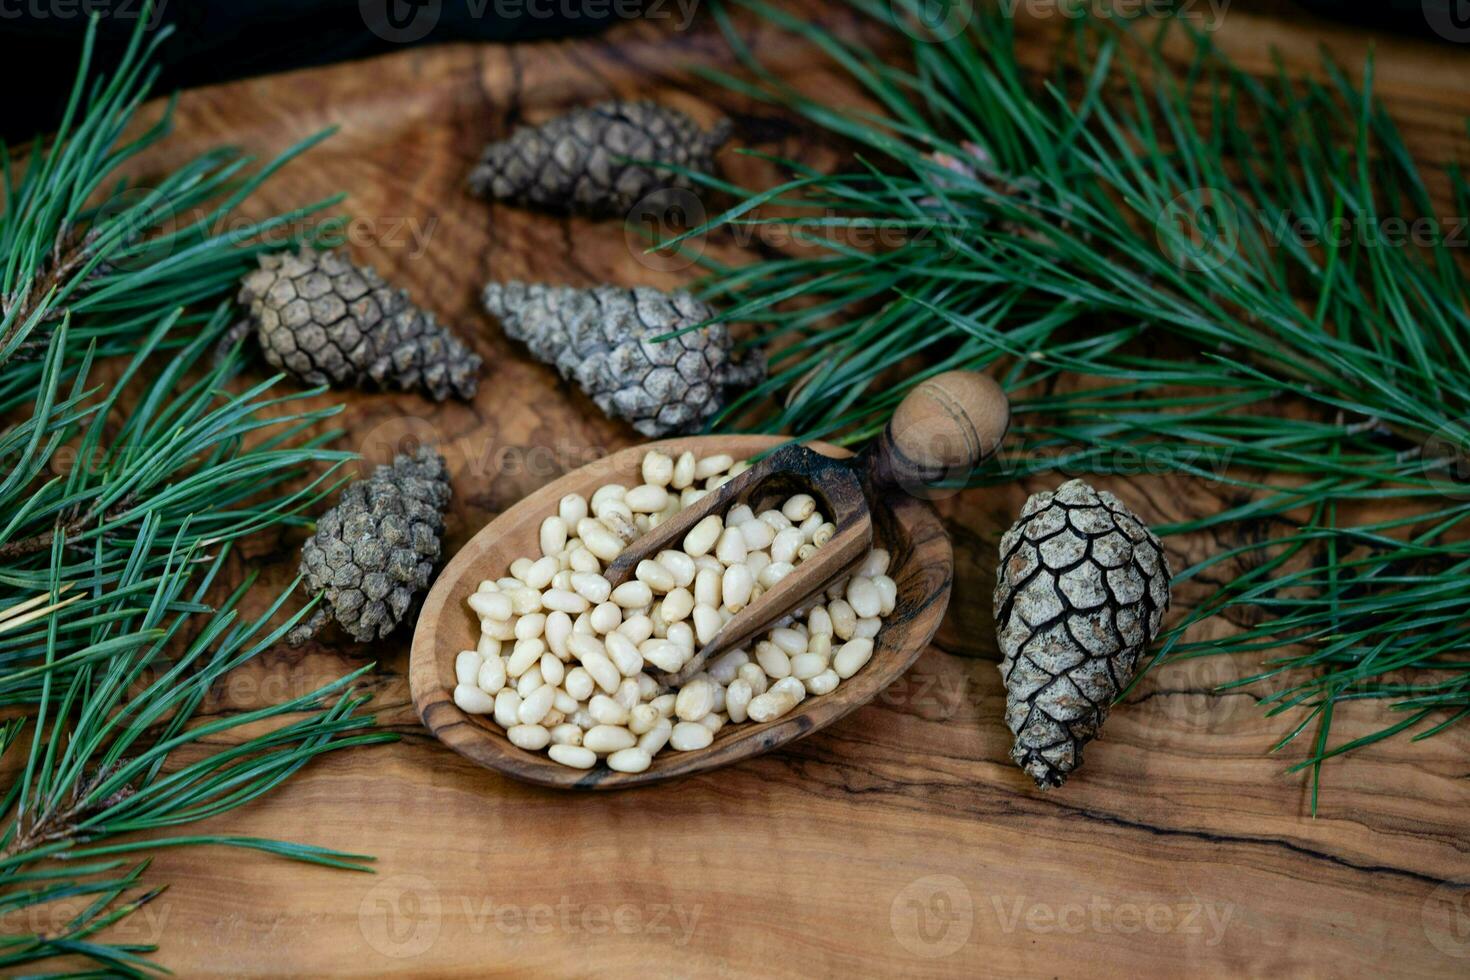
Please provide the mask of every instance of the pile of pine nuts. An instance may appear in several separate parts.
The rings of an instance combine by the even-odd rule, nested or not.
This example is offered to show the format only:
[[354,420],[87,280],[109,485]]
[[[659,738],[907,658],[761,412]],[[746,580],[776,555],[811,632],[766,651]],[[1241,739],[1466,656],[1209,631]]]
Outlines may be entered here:
[[483,581],[466,602],[482,622],[478,647],[457,654],[454,701],[465,712],[491,716],[523,750],[547,750],[553,761],[586,770],[602,759],[616,772],[642,772],[660,750],[690,751],[705,748],[726,722],[767,721],[783,716],[809,695],[828,694],[868,663],[883,618],[894,610],[897,592],[886,551],[874,549],[852,577],[829,588],[824,601],[780,620],[751,650],[733,649],[719,656],[675,692],[664,693],[644,665],[675,673],[737,613],[829,541],[834,531],[810,495],[799,494],[757,515],[745,504],[702,520],[685,536],[681,550],[666,550],[638,564],[633,578],[614,589],[601,572],[631,542],[748,467],[725,454],[698,460],[689,452],[677,459],[653,450],[642,461],[643,484],[632,488],[610,483],[587,498],[566,495],[540,528],[540,557],[516,559],[505,578]]

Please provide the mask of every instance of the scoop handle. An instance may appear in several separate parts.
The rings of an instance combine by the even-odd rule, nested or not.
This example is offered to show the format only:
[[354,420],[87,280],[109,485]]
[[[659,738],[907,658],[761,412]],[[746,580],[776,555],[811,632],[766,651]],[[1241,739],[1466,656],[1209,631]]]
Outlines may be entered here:
[[947,478],[961,478],[995,453],[1005,436],[1010,420],[1009,400],[1000,385],[987,375],[971,371],[948,371],[921,382],[903,399],[881,436],[863,453],[862,460],[875,490],[901,490],[917,497]]

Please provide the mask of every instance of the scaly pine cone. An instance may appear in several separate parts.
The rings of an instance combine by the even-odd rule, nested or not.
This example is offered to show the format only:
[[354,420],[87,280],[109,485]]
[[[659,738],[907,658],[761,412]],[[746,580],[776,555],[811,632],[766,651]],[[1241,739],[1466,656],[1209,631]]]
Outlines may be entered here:
[[298,254],[276,253],[259,256],[260,268],[244,277],[238,300],[248,308],[265,358],[274,367],[287,371],[306,383],[361,387],[394,387],[405,390],[421,389],[439,402],[452,394],[465,400],[474,397],[482,361],[432,315],[411,304],[406,291],[393,289],[370,267],[355,266],[339,251],[319,252],[304,246]]
[[1097,736],[1114,700],[1135,676],[1140,657],[1157,634],[1170,599],[1170,569],[1158,538],[1113,495],[1074,479],[1053,492],[1036,493],[1027,501],[1019,521],[1002,537],[994,607],[1002,658],[1000,669],[1007,692],[1006,722],[1015,736],[1012,758],[1043,788],[1058,786],[1081,764],[1083,745]]
[[500,320],[507,336],[526,343],[536,359],[555,365],[564,378],[574,379],[605,414],[630,421],[638,432],[652,438],[694,430],[723,407],[725,390],[755,385],[764,375],[764,359],[757,353],[735,361],[732,339],[725,324],[714,324],[655,344],[651,339],[700,323],[715,315],[712,309],[683,290],[667,294],[648,287],[624,288],[607,285],[586,289],[511,282],[487,284],[483,294],[484,306]]
[[372,476],[348,485],[337,504],[320,518],[315,534],[304,544],[300,570],[311,592],[324,595],[312,617],[288,633],[288,643],[298,646],[334,618],[357,643],[386,637],[401,623],[421,593],[427,589],[440,552],[444,512],[451,494],[445,460],[426,446],[414,456],[398,454],[391,466],[378,466]]
[[668,164],[707,174],[714,169],[714,154],[730,135],[730,123],[722,119],[706,134],[686,114],[650,101],[613,101],[569,112],[536,128],[520,127],[509,138],[489,145],[470,177],[471,190],[487,197],[559,211],[573,211],[599,216],[625,216],[639,200],[656,191],[693,186],[687,175],[649,164]]

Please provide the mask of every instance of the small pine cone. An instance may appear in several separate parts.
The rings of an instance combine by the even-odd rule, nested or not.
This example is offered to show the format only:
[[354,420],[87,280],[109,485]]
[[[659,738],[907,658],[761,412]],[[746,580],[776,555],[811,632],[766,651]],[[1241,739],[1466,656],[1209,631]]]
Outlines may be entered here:
[[764,375],[764,360],[757,352],[735,361],[729,328],[719,322],[655,344],[652,339],[703,322],[715,315],[712,309],[686,292],[664,293],[648,287],[625,288],[608,285],[587,289],[512,282],[487,284],[483,294],[484,306],[500,320],[507,336],[526,343],[536,359],[555,365],[564,378],[574,379],[607,416],[629,420],[640,434],[653,438],[695,430],[723,407],[726,390],[754,386]]
[[1000,670],[1007,692],[1006,722],[1016,737],[1011,756],[1043,788],[1059,786],[1081,764],[1083,745],[1097,736],[1114,700],[1136,675],[1140,657],[1157,634],[1170,600],[1170,569],[1158,538],[1110,492],[1097,491],[1081,480],[1071,480],[1054,492],[1035,493],[1026,503],[1019,521],[1002,537],[994,607],[1002,659]]
[[731,128],[728,120],[721,120],[707,134],[686,114],[650,101],[613,101],[568,112],[540,126],[519,128],[507,139],[490,144],[470,177],[470,188],[478,194],[523,205],[602,216],[625,217],[635,204],[654,191],[692,187],[688,175],[648,164],[667,164],[706,174],[714,169],[714,154],[728,138]]
[[411,304],[406,291],[393,289],[370,267],[355,266],[339,251],[319,252],[304,246],[298,254],[276,253],[259,256],[260,268],[244,277],[238,300],[248,308],[266,361],[309,384],[362,387],[392,387],[404,390],[421,389],[439,402],[453,394],[465,400],[474,397],[482,361],[432,315]]
[[323,602],[309,620],[297,626],[287,637],[292,646],[301,644],[333,618],[358,643],[385,637],[399,625],[430,582],[434,566],[440,556],[443,515],[451,494],[445,460],[426,446],[414,456],[399,454],[391,466],[378,466],[370,477],[352,483],[344,490],[337,505],[326,512],[318,522],[315,534],[304,544],[300,571],[312,592],[323,595]]

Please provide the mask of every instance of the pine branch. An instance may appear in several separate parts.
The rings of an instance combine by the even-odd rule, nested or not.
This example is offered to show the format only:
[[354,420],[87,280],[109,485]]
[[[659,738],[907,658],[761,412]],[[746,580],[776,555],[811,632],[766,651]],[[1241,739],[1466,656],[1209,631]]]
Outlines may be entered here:
[[302,220],[308,241],[332,234],[332,222],[315,223],[318,204],[223,235],[213,230],[270,173],[316,141],[310,139],[254,173],[235,151],[210,151],[141,190],[114,179],[118,167],[166,135],[168,114],[131,143],[119,144],[152,79],[149,57],[166,32],[145,39],[146,11],[126,53],[110,78],[93,78],[88,63],[97,25],[92,22],[77,83],[58,133],[17,162],[3,152],[3,209],[0,213],[0,419],[0,557],[0,703],[12,711],[0,728],[0,751],[17,755],[14,776],[0,790],[0,913],[82,898],[90,903],[56,931],[0,938],[0,971],[22,970],[58,957],[88,959],[100,974],[138,976],[163,969],[145,957],[153,947],[104,941],[105,931],[162,892],[142,884],[147,859],[128,868],[124,856],[174,846],[221,845],[334,868],[364,871],[372,858],[300,844],[213,834],[129,839],[129,835],[179,826],[245,806],[326,753],[393,740],[364,711],[368,698],[354,690],[366,667],[281,704],[206,720],[199,709],[223,678],[278,642],[313,606],[281,619],[295,586],[278,595],[259,619],[242,621],[238,610],[254,579],[220,597],[219,578],[236,540],[297,525],[333,489],[334,471],[353,456],[326,448],[337,434],[322,427],[335,412],[292,404],[319,391],[277,394],[280,378],[244,383],[245,360],[238,348],[211,357],[232,316],[227,295],[272,231]]
[[[918,5],[848,0],[910,49],[904,64],[835,38],[759,0],[741,4],[810,43],[851,74],[881,111],[838,111],[781,84],[729,33],[748,75],[711,77],[747,96],[790,107],[855,149],[849,167],[820,175],[787,160],[792,180],[768,191],[729,188],[742,202],[664,248],[716,231],[780,225],[803,250],[710,274],[704,290],[733,319],[766,324],[762,342],[778,345],[770,378],[720,423],[858,443],[878,432],[908,388],[933,372],[961,367],[997,371],[1013,394],[1016,423],[1006,455],[966,482],[992,483],[1062,471],[1134,474],[1139,463],[1237,488],[1250,502],[1164,531],[1183,535],[1231,523],[1284,524],[1289,532],[1209,560],[1179,576],[1185,581],[1224,561],[1255,563],[1163,638],[1160,663],[1221,652],[1279,654],[1246,683],[1279,683],[1296,671],[1307,674],[1268,702],[1297,716],[1282,746],[1315,721],[1319,730],[1301,765],[1318,777],[1323,760],[1406,730],[1428,738],[1470,714],[1470,680],[1462,589],[1470,514],[1459,478],[1470,448],[1470,398],[1462,381],[1470,362],[1470,291],[1462,260],[1446,242],[1304,241],[1292,228],[1334,229],[1345,217],[1373,229],[1434,214],[1425,183],[1373,91],[1371,61],[1359,87],[1328,63],[1325,83],[1282,76],[1262,83],[1236,69],[1204,33],[1165,18],[1153,37],[1110,21],[1077,19],[1045,84],[1026,78],[1009,18],[986,9],[957,37],[911,41]],[[1371,736],[1333,747],[1328,736],[1335,704],[1377,698],[1408,714]],[[1206,619],[1246,608],[1260,624],[1227,641],[1187,642],[1188,632]],[[898,240],[879,248],[852,247],[846,240],[875,227],[895,228]],[[1345,516],[1350,504],[1374,503],[1392,516],[1369,524]],[[1163,60],[1166,38],[1182,39],[1190,55],[1182,66]],[[1470,189],[1457,169],[1450,174],[1455,201],[1470,202]],[[758,406],[774,397],[784,407],[763,417]]]

